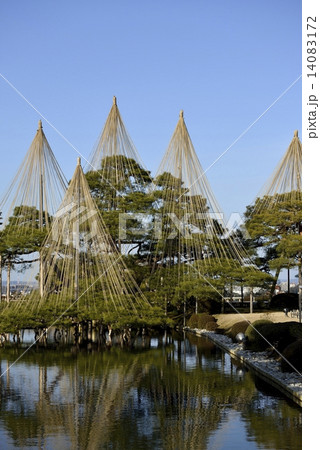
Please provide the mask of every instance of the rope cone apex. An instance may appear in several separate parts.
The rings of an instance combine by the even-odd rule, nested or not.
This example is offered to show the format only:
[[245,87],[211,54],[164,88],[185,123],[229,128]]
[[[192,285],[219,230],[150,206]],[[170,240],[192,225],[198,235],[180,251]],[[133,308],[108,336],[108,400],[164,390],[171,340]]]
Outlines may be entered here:
[[[68,183],[53,153],[42,128],[42,121],[38,120],[38,127],[33,140],[9,188],[0,201],[0,209],[3,213],[5,227],[8,223],[10,216],[15,215],[15,207],[23,207],[25,211],[29,208],[44,212],[45,219],[45,223],[49,225],[49,216],[55,213],[65,193]],[[15,219],[17,226],[20,220],[23,227],[26,225],[25,218],[20,214]],[[38,221],[37,214],[34,214],[32,220]]]
[[[119,109],[117,105],[117,97],[113,95],[113,103],[104,126],[101,133],[98,141],[89,159],[90,163],[85,168],[85,172],[92,171],[92,166],[102,170],[103,176],[108,181],[111,188],[116,186],[120,179],[127,173],[135,173],[141,181],[138,182],[141,183],[143,179],[145,184],[149,184],[149,178],[148,174],[128,133],[121,117]],[[127,185],[127,189],[135,191],[136,187]],[[115,196],[117,191],[115,188],[114,192]]]
[[270,209],[274,208],[278,201],[279,196],[284,195],[287,201],[294,204],[297,200],[301,202],[302,182],[302,145],[298,135],[298,130],[294,130],[294,135],[284,155],[269,179],[262,188],[257,197],[262,200],[256,204],[254,211],[256,213],[266,208]]

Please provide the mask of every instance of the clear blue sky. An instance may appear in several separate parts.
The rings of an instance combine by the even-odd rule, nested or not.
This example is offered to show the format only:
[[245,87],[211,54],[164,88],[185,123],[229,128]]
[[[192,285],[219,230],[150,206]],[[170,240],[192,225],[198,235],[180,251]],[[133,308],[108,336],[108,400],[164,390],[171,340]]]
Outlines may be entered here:
[[[61,1],[45,2],[36,0],[22,1],[0,2],[0,71],[85,157],[89,156],[111,107],[113,94],[117,96],[120,112],[144,163],[154,174],[166,149],[178,120],[180,108],[184,110],[186,123],[204,170],[247,128],[252,124],[301,73],[301,2],[297,0],[230,1],[202,0],[164,0],[160,1],[132,0]],[[247,204],[251,203],[289,145],[295,129],[301,130],[301,79],[206,173],[219,203],[226,214],[244,211]],[[1,171],[0,192],[2,196],[34,137],[40,116],[0,77],[0,139]],[[45,133],[67,178],[72,176],[78,154],[43,120]]]

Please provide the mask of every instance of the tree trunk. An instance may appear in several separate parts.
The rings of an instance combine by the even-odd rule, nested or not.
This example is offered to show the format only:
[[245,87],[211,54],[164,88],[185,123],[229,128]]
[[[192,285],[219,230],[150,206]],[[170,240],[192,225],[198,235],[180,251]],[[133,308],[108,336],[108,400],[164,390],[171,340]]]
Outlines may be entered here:
[[287,273],[287,281],[288,287],[287,292],[290,293],[290,269],[288,266]]
[[[77,183],[77,218],[75,219],[74,230],[75,228],[74,235],[74,242],[73,242],[75,249],[74,272],[74,302],[76,302],[78,308],[79,290],[79,279],[80,257],[80,233],[79,229],[80,211],[81,194],[80,179],[80,175],[78,175]],[[78,158],[78,165],[80,165],[80,158]],[[69,300],[72,302],[72,299]]]
[[0,254],[0,303],[2,300],[2,257]]
[[221,314],[224,314],[225,312],[225,306],[226,290],[226,285],[224,285],[223,291],[223,295],[221,301]]
[[39,253],[39,286],[40,298],[43,298],[44,290],[43,292],[44,282],[44,274],[43,265],[43,261],[41,257],[41,253]]
[[7,282],[6,299],[7,303],[11,302],[10,301],[10,282],[11,270],[11,266],[10,262],[8,262],[7,269]]
[[224,314],[225,310],[225,296],[223,296],[221,300],[221,314]]
[[[39,227],[41,231],[43,228],[43,176],[41,173],[40,177],[40,181],[39,190],[40,188],[39,197],[40,202],[39,211]],[[40,298],[44,297],[43,296],[43,275],[44,277],[43,270],[43,263],[41,255],[41,252],[39,252],[39,286]]]
[[254,313],[253,312],[253,287],[251,287],[250,290],[250,314]]
[[301,259],[303,258],[300,258],[300,262],[298,270],[298,274],[299,278],[298,277],[299,283],[299,321],[301,324],[302,316],[302,261]]
[[275,280],[272,285],[270,293],[270,299],[272,298],[274,293],[277,282],[281,269],[282,268],[277,268],[275,276]]

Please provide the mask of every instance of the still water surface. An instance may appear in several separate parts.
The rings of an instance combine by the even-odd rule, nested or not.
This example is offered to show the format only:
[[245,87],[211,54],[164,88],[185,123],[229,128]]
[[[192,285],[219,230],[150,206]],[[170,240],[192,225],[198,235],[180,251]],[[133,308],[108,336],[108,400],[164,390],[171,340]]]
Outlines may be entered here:
[[26,353],[8,370],[9,366],[24,352],[24,348],[10,347],[0,347],[1,378],[0,383],[0,449],[118,449],[122,450],[139,449],[182,449],[253,450],[257,449],[288,450],[301,449],[301,409],[270,389],[209,341],[190,335],[176,335],[137,339],[133,348],[123,348],[119,346],[82,348],[66,345],[46,349],[33,347]]

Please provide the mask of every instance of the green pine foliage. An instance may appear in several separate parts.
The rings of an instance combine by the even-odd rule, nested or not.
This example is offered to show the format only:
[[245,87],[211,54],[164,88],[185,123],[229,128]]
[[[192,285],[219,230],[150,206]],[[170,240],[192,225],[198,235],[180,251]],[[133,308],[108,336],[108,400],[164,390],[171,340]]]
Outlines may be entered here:
[[[153,307],[140,310],[117,311],[106,305],[99,290],[93,288],[88,295],[84,294],[76,305],[71,306],[72,300],[67,298],[58,306],[55,301],[55,292],[59,292],[62,264],[58,262],[46,304],[35,312],[14,314],[13,307],[3,310],[0,320],[0,330],[13,332],[22,327],[48,327],[53,321],[61,327],[92,320],[106,327],[109,323],[116,328],[131,326],[166,326],[182,322],[182,315],[190,317],[189,326],[194,322],[198,328],[216,329],[211,314],[221,311],[225,294],[234,287],[259,287],[272,291],[277,277],[270,274],[273,269],[278,272],[284,267],[301,267],[301,195],[296,192],[295,202],[290,202],[286,196],[278,194],[271,199],[258,199],[255,205],[246,208],[246,235],[239,230],[231,238],[245,247],[248,253],[261,270],[253,269],[252,264],[242,265],[235,259],[216,258],[203,250],[208,247],[205,225],[195,214],[188,217],[191,239],[197,243],[192,254],[189,240],[178,233],[168,213],[174,213],[179,220],[184,216],[190,202],[197,205],[203,213],[207,207],[207,200],[199,196],[195,199],[183,185],[182,180],[166,172],[155,178],[153,188],[149,172],[143,168],[133,159],[120,154],[103,158],[99,170],[91,171],[86,174],[91,193],[97,204],[106,228],[120,252],[124,245],[129,246],[129,251],[123,257],[130,273]],[[38,252],[48,232],[49,223],[42,222],[36,207],[19,206],[15,209],[6,226],[0,233],[0,251],[3,268],[19,268],[23,270],[31,264],[27,256]],[[222,241],[225,231],[217,221],[215,225],[216,235],[209,237],[217,249],[222,248]],[[249,341],[256,344],[259,339],[250,328],[246,330],[244,325],[236,324],[232,336],[239,330],[248,332]],[[94,281],[87,279],[85,272],[80,276],[79,291],[84,292],[87,285]],[[125,235],[119,234],[120,214],[127,214]],[[154,225],[158,216],[162,216],[160,234],[155,235]],[[206,318],[201,319],[192,315],[195,311],[206,314]],[[258,207],[260,203],[264,205],[273,205],[271,209]],[[144,213],[145,220],[140,221],[139,213]]]
[[246,220],[245,225],[246,230],[250,236],[250,246],[260,253],[256,258],[256,264],[263,270],[267,272],[275,270],[276,274],[271,293],[272,296],[279,273],[284,268],[290,268],[297,267],[301,271],[302,255],[302,193],[298,192],[292,192],[290,197],[286,194],[277,194],[273,196],[258,198],[254,205],[248,206],[245,215]]

